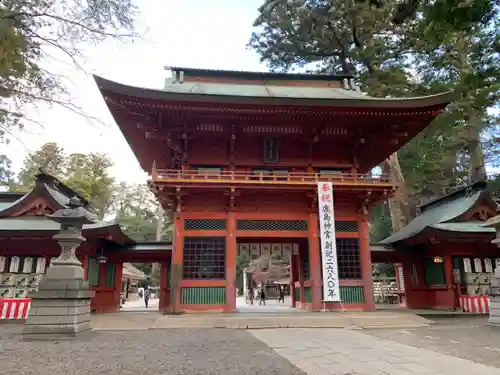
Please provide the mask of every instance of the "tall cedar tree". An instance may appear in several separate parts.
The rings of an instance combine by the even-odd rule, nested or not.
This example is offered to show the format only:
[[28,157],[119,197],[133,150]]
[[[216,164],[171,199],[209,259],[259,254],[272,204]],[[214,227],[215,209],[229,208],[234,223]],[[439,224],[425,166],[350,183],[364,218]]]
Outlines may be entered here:
[[[413,205],[442,194],[452,187],[478,175],[484,175],[484,165],[479,137],[487,126],[485,121],[486,109],[496,103],[494,96],[498,66],[498,51],[494,51],[497,28],[488,26],[481,22],[492,18],[484,16],[473,28],[456,27],[444,32],[441,25],[431,21],[428,7],[424,6],[419,12],[419,17],[409,17],[404,24],[392,22],[400,2],[385,1],[375,6],[369,3],[352,1],[290,0],[286,1],[267,1],[259,10],[260,14],[254,25],[260,29],[251,36],[250,45],[273,70],[290,70],[302,66],[318,72],[354,74],[362,85],[363,90],[376,97],[423,95],[455,89],[458,93],[459,101],[448,109],[445,115],[408,145],[400,152],[401,164],[397,155],[393,155],[384,163],[387,171],[403,187],[389,203],[393,229],[398,230],[411,219]],[[453,60],[453,53],[462,55],[469,64],[468,69],[456,68],[450,69],[442,63],[443,56]],[[445,45],[455,47],[446,51]],[[458,37],[463,44],[455,44]]]

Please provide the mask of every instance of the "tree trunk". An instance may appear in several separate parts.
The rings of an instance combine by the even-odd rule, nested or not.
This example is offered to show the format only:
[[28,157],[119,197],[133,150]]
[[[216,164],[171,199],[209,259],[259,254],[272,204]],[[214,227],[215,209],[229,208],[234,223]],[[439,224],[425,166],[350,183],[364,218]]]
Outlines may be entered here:
[[383,167],[384,172],[388,174],[393,184],[397,186],[397,189],[394,195],[388,200],[391,217],[392,228],[395,233],[407,225],[411,218],[411,211],[409,201],[408,192],[405,185],[405,181],[401,169],[397,153],[394,153],[384,162]]
[[469,120],[467,135],[467,148],[470,155],[470,159],[468,167],[468,180],[471,184],[477,181],[485,181],[487,177],[485,166],[485,162],[483,148],[480,139],[480,134],[479,130],[481,127],[480,123],[481,119],[476,110],[472,110]]

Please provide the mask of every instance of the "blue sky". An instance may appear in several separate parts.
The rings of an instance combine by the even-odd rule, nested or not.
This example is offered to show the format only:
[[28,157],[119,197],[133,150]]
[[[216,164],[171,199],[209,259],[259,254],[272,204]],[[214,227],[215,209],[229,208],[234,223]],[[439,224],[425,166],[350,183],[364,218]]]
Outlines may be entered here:
[[245,48],[252,31],[252,24],[257,14],[257,9],[264,0],[142,0],[137,2],[140,6],[140,16],[137,22],[137,31],[145,35],[143,39],[133,42],[121,42],[109,40],[97,46],[84,46],[85,59],[82,63],[86,73],[77,70],[62,56],[56,55],[55,59],[47,60],[51,70],[70,78],[69,91],[73,101],[84,109],[86,113],[100,120],[91,122],[79,115],[59,107],[43,108],[31,114],[38,119],[38,125],[28,125],[26,131],[22,133],[5,148],[16,170],[20,167],[27,152],[36,150],[45,142],[56,142],[68,152],[106,152],[115,163],[112,173],[119,180],[131,182],[146,182],[146,176],[141,170],[131,150],[112,119],[90,75],[96,74],[112,80],[132,85],[161,89],[167,73],[164,69],[165,65],[218,69],[266,71],[266,66],[259,63],[259,55]]

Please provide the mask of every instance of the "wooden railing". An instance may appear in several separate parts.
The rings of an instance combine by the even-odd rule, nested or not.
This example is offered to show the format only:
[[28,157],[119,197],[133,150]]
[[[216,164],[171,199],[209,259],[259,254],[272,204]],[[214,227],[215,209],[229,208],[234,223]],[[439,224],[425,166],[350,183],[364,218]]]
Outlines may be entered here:
[[217,170],[211,171],[183,170],[165,170],[153,168],[152,175],[153,182],[179,182],[192,183],[196,182],[215,183],[257,184],[286,184],[309,185],[315,184],[320,181],[331,182],[335,184],[356,185],[375,185],[379,184],[390,185],[391,181],[387,176],[381,175],[362,174],[352,173],[318,173],[296,172],[268,172],[234,171]]

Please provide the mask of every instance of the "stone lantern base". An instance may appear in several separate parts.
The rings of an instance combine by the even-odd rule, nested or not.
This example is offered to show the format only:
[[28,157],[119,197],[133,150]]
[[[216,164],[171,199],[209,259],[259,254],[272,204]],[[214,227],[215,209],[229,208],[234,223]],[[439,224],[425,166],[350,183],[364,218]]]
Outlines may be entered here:
[[489,307],[489,316],[488,323],[494,325],[499,325],[500,327],[500,295],[491,295],[490,293],[489,300],[490,298]]
[[84,269],[80,266],[66,266],[56,265],[48,268],[46,276],[40,282],[39,290],[30,296],[32,300],[29,315],[24,327],[23,339],[57,339],[72,338],[91,331],[91,325],[90,304],[95,292],[89,290],[88,282],[84,280]]

